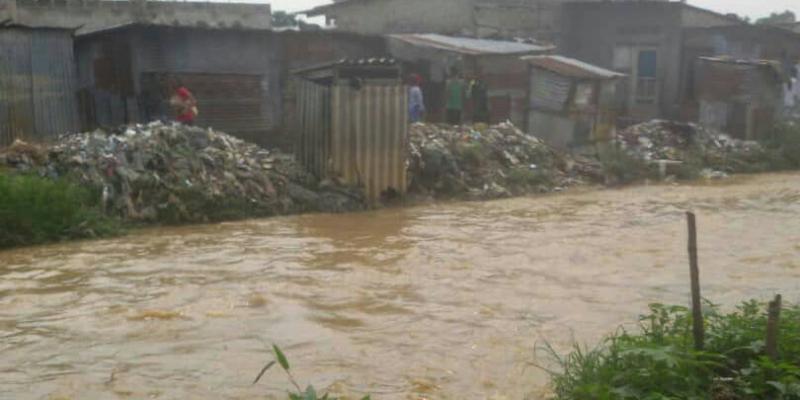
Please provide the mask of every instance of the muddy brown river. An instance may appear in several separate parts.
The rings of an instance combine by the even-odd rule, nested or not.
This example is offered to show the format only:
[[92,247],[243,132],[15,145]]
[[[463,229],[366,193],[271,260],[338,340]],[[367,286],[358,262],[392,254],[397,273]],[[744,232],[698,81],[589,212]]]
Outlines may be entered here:
[[765,299],[780,291],[790,302],[800,301],[800,173],[741,177],[711,185],[645,186],[478,203],[451,203],[346,215],[313,215],[179,228],[141,230],[119,239],[70,243],[0,252],[0,399],[246,399],[283,398],[289,383],[279,370],[271,370],[257,386],[250,383],[270,357],[269,344],[283,346],[298,380],[353,397],[370,392],[374,399],[538,399],[546,392],[547,376],[531,364],[543,362],[533,349],[546,341],[564,351],[573,340],[593,343],[622,324],[632,324],[651,302],[688,304],[688,274],[684,210],[697,211],[703,296],[728,307],[745,298]]

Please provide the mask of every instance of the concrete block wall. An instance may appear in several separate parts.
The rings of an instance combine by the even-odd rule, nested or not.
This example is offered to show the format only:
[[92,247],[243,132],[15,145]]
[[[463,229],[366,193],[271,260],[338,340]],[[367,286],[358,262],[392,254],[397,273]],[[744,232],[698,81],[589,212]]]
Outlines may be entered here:
[[14,22],[35,27],[79,28],[77,34],[83,34],[135,22],[149,24],[222,28],[271,29],[271,9],[269,4],[218,3],[196,2],[69,0],[65,2],[54,2],[30,0],[0,0],[10,10],[15,10],[13,17]]
[[474,29],[472,1],[466,0],[406,0],[402,1],[386,0],[374,0],[376,1],[343,3],[336,11],[332,11],[328,17],[336,19],[336,26],[345,31],[367,34],[432,32],[450,34],[474,34]]
[[16,13],[16,2],[13,0],[0,0],[0,23],[6,21],[14,20]]

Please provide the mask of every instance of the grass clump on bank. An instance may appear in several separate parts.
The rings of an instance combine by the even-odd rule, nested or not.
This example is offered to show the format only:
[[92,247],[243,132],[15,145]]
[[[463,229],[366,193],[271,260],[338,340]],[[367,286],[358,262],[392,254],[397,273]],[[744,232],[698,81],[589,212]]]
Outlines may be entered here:
[[705,347],[703,351],[694,350],[691,312],[684,307],[675,306],[651,305],[649,314],[640,318],[640,333],[632,333],[622,330],[608,337],[601,346],[591,350],[577,345],[569,355],[560,357],[548,346],[548,352],[562,368],[559,372],[552,372],[555,398],[559,400],[641,399],[646,400],[687,399],[738,400],[765,399],[788,400],[800,399],[800,306],[783,307],[778,338],[778,359],[774,360],[766,356],[764,352],[767,323],[766,307],[754,301],[740,305],[734,313],[722,314],[716,306],[710,305],[705,317],[706,333]]
[[651,165],[648,165],[646,161],[631,155],[622,149],[614,147],[607,150],[599,154],[599,160],[607,180],[607,184],[630,184],[648,178],[657,176],[657,169]]
[[65,239],[105,236],[116,233],[120,228],[116,222],[104,216],[99,206],[100,196],[92,191],[65,180],[52,180],[32,175],[0,174],[0,248],[36,244]]
[[800,169],[800,123],[779,123],[775,128],[771,137],[764,143],[769,157],[768,164],[769,168],[773,170],[787,170]]

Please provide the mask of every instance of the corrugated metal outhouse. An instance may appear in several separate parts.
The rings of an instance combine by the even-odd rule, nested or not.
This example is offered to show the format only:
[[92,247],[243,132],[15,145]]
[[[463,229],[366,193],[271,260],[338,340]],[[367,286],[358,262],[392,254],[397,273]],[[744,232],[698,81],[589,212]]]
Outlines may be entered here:
[[530,65],[528,127],[528,131],[548,141],[551,145],[562,148],[585,146],[610,140],[614,133],[618,108],[617,80],[625,75],[570,58],[554,55],[523,57]]
[[783,79],[780,62],[764,60],[743,60],[715,57],[699,57],[696,62],[695,96],[698,102],[699,114],[698,119],[701,124],[727,132],[738,138],[751,140],[766,138],[773,129],[777,113],[783,107]]
[[299,161],[320,179],[338,179],[345,183],[362,186],[369,201],[374,204],[387,194],[404,195],[407,188],[406,164],[408,140],[407,89],[402,83],[400,69],[392,59],[362,59],[358,60],[345,60],[296,71],[297,102],[298,108],[297,115],[295,152]]
[[32,28],[18,25],[0,26],[0,147],[11,144],[15,139],[34,140],[44,140],[64,133],[73,132],[78,129],[75,66],[73,52],[73,37],[71,29]]

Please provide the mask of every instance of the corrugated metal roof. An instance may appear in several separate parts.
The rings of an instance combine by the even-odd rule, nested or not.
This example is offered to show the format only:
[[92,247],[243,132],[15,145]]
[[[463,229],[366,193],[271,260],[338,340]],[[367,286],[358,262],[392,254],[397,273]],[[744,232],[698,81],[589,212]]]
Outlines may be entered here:
[[397,65],[397,61],[393,58],[387,57],[374,57],[372,58],[345,58],[334,61],[317,64],[293,70],[292,73],[297,74],[324,69],[343,66],[357,66],[355,67],[363,66],[392,67]]
[[731,64],[745,65],[760,66],[766,66],[770,67],[775,66],[780,66],[779,62],[773,60],[751,59],[739,59],[727,57],[699,57],[699,59],[712,62]]
[[137,27],[144,28],[168,28],[194,30],[223,31],[256,32],[273,32],[273,28],[261,28],[238,26],[217,26],[192,24],[188,25],[183,25],[171,23],[151,22],[143,22],[131,21],[115,25],[107,26],[92,30],[86,29],[79,32],[78,37],[84,38]]
[[612,79],[625,76],[624,74],[609,70],[575,59],[557,55],[545,55],[541,56],[530,56],[521,58],[534,66],[540,68],[556,73],[563,76],[581,79]]
[[505,55],[522,54],[543,53],[555,49],[555,46],[531,44],[518,42],[471,38],[447,36],[439,34],[395,34],[388,37],[390,37],[416,46],[427,47],[471,55],[487,55],[492,54]]

